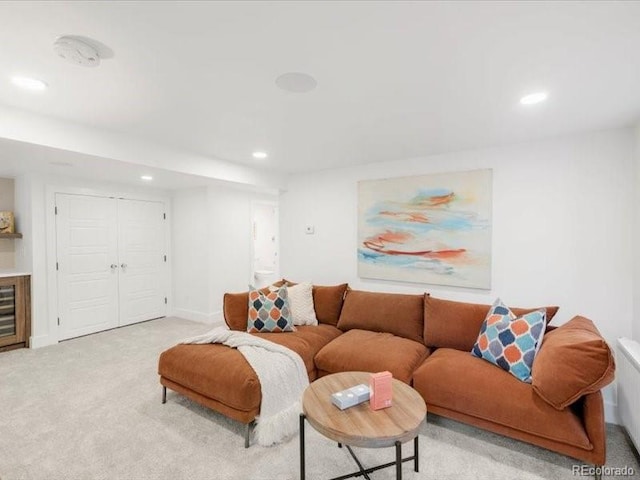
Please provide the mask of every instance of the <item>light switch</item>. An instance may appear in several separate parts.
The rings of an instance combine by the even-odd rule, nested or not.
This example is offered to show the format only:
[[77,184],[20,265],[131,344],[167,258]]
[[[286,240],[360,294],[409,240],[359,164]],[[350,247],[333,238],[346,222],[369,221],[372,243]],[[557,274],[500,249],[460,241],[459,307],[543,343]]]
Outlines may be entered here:
[[308,234],[314,234],[315,230],[313,225],[306,225],[305,228],[305,233]]

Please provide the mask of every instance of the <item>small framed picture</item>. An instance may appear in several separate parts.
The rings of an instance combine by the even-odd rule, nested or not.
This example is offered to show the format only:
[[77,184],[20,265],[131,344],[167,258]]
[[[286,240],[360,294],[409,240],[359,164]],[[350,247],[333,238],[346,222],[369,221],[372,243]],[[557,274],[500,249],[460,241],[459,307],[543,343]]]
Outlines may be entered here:
[[13,212],[9,211],[0,211],[0,233],[15,233],[15,225],[14,216]]

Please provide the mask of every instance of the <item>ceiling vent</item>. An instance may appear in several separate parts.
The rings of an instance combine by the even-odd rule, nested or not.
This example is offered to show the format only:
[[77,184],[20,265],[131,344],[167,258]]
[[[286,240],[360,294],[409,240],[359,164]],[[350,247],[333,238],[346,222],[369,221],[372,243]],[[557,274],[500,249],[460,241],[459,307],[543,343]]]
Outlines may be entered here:
[[62,58],[73,64],[88,67],[97,67],[100,63],[100,56],[97,49],[92,45],[83,40],[73,36],[62,36],[55,41],[53,46],[56,53]]

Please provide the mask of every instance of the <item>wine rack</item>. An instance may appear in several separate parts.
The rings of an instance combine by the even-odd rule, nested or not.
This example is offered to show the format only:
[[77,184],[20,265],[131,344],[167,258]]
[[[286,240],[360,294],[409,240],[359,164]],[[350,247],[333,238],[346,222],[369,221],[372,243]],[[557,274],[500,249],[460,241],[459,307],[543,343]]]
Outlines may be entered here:
[[0,286],[0,337],[12,336],[16,335],[16,309],[15,286],[11,285]]
[[0,351],[16,348],[24,347],[28,347],[30,332],[30,277],[26,276],[18,276],[14,277],[4,277],[0,278]]

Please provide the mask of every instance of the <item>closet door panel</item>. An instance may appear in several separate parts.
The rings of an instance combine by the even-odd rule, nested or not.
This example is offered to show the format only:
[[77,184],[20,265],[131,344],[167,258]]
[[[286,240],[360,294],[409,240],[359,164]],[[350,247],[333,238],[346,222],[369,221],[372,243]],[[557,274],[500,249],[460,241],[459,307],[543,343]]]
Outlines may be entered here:
[[60,320],[59,336],[61,340],[88,334],[116,327],[118,322],[117,216],[117,205],[115,199],[80,195],[56,194],[56,230],[58,275],[58,312]]
[[164,204],[160,202],[118,199],[118,236],[120,267],[119,297],[120,301],[120,325],[126,325],[165,316],[166,312],[165,298],[166,294],[165,230]]

